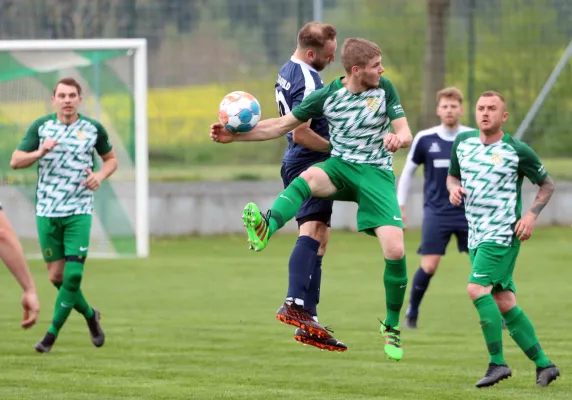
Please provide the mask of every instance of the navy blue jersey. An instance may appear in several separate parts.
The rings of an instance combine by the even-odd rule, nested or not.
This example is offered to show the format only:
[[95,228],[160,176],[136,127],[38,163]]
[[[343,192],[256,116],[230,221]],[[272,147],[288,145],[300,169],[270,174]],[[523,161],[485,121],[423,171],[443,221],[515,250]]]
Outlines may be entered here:
[[461,222],[466,223],[465,211],[463,206],[459,207],[453,206],[450,201],[446,183],[450,161],[453,142],[458,133],[473,129],[463,126],[459,126],[455,132],[448,131],[441,125],[419,132],[415,137],[408,156],[408,161],[413,163],[417,166],[423,164],[424,168],[424,207],[425,215],[445,216],[454,218],[458,217]]
[[[315,90],[324,87],[323,82],[318,72],[313,67],[293,57],[283,65],[280,70],[275,85],[275,95],[280,115],[282,116],[289,113],[309,94]],[[282,161],[292,163],[305,163],[313,160],[320,161],[328,157],[328,154],[314,151],[293,142],[292,131],[286,134],[288,145]],[[324,117],[316,118],[311,121],[310,128],[315,132],[329,141],[329,131],[327,122]]]

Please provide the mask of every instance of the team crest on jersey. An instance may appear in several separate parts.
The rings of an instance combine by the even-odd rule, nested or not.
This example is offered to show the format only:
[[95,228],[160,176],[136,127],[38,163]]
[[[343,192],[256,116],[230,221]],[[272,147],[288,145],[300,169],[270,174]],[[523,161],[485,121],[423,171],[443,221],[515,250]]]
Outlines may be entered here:
[[496,166],[497,166],[501,165],[504,159],[503,158],[500,154],[496,153],[493,153],[491,159],[492,159],[492,163]]
[[79,140],[84,140],[86,136],[85,132],[82,130],[78,130],[76,135]]
[[381,103],[378,97],[370,97],[366,99],[367,107],[370,111],[375,112],[380,107]]

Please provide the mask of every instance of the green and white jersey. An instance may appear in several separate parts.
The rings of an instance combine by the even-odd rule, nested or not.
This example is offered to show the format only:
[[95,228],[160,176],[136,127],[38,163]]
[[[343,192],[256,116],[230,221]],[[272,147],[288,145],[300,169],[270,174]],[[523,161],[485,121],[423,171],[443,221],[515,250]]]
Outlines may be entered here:
[[99,122],[81,115],[78,120],[71,124],[67,125],[59,121],[55,113],[37,119],[29,128],[24,138],[18,147],[20,151],[31,152],[39,149],[46,138],[51,138],[59,143],[54,149],[38,160],[38,176],[36,196],[36,215],[46,217],[61,217],[80,214],[91,214],[93,207],[93,192],[80,184],[88,177],[86,169],[93,170],[94,160],[94,150],[103,155],[112,150],[106,130]]
[[389,132],[390,122],[398,118],[406,117],[394,86],[386,77],[380,77],[379,87],[356,94],[350,92],[343,86],[341,77],[307,96],[299,105],[292,110],[292,114],[299,120],[305,122],[313,118],[324,116],[328,122],[332,156],[341,158],[346,161],[361,164],[369,164],[385,170],[393,170],[393,154],[383,147],[383,138]]
[[466,191],[465,204],[465,211],[469,227],[469,248],[474,249],[481,243],[486,242],[510,246],[515,238],[514,231],[516,223],[521,217],[521,186],[525,175],[534,185],[540,183],[548,174],[535,152],[527,145],[505,133],[502,139],[494,144],[486,145],[481,142],[479,131],[475,130],[459,134],[453,144],[449,174],[460,179]]

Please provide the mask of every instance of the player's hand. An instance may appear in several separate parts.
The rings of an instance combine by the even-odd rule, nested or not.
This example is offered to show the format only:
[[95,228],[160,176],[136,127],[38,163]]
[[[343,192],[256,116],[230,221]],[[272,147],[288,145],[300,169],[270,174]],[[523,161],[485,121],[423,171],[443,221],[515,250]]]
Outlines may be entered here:
[[515,227],[515,233],[519,240],[524,241],[528,240],[531,236],[536,222],[536,216],[528,212],[525,216],[518,221]]
[[384,142],[384,146],[388,151],[393,152],[394,152],[401,148],[403,141],[397,135],[392,133],[389,133],[384,136],[383,140]]
[[226,129],[221,123],[215,123],[210,126],[210,136],[213,141],[224,144],[234,142],[234,134]]
[[400,209],[402,221],[404,229],[405,231],[406,227],[406,222],[407,218],[406,214],[406,210],[404,206],[400,206]]
[[97,190],[100,186],[102,179],[99,175],[98,173],[95,173],[89,169],[85,169],[85,171],[88,175],[88,177],[83,181],[81,185],[93,191]]
[[27,329],[33,326],[37,321],[40,309],[40,306],[37,294],[35,291],[24,291],[21,301],[22,306],[23,310],[23,320],[21,324],[23,328]]
[[449,199],[451,203],[455,206],[459,206],[461,205],[463,201],[463,197],[466,193],[466,191],[463,187],[459,186],[457,186],[451,190],[449,194]]
[[40,149],[42,156],[50,152],[59,144],[58,142],[51,138],[46,138],[42,144],[41,148]]

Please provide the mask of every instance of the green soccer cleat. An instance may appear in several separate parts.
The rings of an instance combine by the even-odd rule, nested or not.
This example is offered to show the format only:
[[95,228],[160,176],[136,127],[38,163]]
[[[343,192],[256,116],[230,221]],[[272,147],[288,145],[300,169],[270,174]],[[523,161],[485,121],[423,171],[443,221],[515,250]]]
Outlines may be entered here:
[[254,203],[248,203],[245,207],[243,213],[243,221],[248,235],[249,249],[257,251],[261,251],[267,246],[269,234],[269,228],[268,223],[264,215],[259,210],[258,206]]
[[385,321],[381,323],[380,332],[385,339],[385,343],[384,350],[388,358],[396,361],[400,361],[403,356],[403,350],[401,344],[400,331],[398,326],[394,327],[386,326]]

